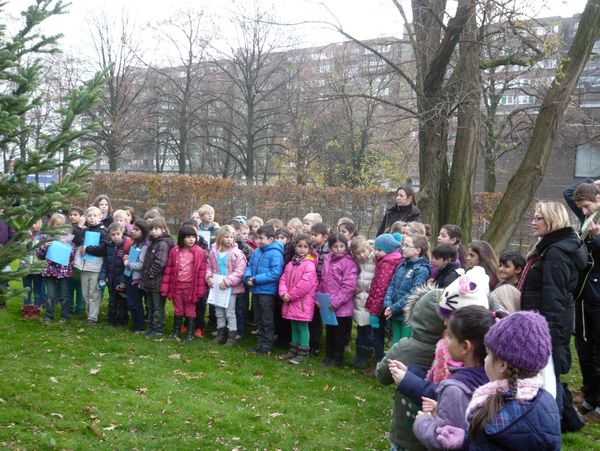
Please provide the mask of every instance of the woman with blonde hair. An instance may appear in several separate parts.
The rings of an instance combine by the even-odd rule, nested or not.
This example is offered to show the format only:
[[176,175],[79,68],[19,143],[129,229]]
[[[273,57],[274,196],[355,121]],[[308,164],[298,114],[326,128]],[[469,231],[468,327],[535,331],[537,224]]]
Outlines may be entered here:
[[552,355],[557,384],[557,395],[556,399],[559,411],[562,412],[563,397],[559,375],[568,373],[571,365],[570,339],[573,332],[575,319],[574,294],[579,278],[579,272],[585,268],[587,263],[587,253],[582,241],[571,227],[567,211],[563,204],[556,202],[539,202],[536,206],[531,223],[534,235],[539,239],[528,255],[526,264],[519,280],[518,287],[522,294],[521,301],[521,310],[536,310],[548,321],[552,342]]

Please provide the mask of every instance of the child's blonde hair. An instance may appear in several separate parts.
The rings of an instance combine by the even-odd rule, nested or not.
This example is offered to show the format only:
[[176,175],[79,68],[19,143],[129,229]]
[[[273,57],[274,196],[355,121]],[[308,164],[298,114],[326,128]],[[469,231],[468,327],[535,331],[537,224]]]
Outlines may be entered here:
[[492,291],[489,296],[491,305],[493,309],[505,309],[509,315],[517,311],[521,310],[521,293],[515,286],[508,284],[502,284]]
[[63,214],[59,213],[56,213],[52,214],[47,224],[48,227],[54,227],[64,225],[66,224],[66,218]]
[[410,235],[423,235],[427,236],[426,232],[426,228],[424,224],[417,222],[408,222],[406,225],[407,229],[406,232]]
[[287,224],[287,228],[291,230],[293,235],[297,235],[302,234],[304,233],[303,228],[303,222],[297,217],[293,217],[295,218],[290,219]]
[[101,215],[101,211],[98,207],[94,206],[91,206],[86,209],[85,213],[86,217],[88,214],[93,212],[99,215],[99,216]]
[[247,222],[248,225],[251,229],[253,225],[258,225],[259,227],[263,225],[264,225],[264,223],[263,219],[257,216],[252,216]]
[[[235,230],[231,225],[225,225],[220,228],[218,233],[216,237],[215,243],[218,250],[222,249],[222,243],[224,238],[229,235],[233,236],[235,240],[236,235]],[[234,245],[235,247],[235,243],[234,241]]]
[[284,226],[282,221],[279,219],[273,218],[268,220],[267,220],[265,224],[268,225],[272,225],[274,229],[278,229],[283,227]]
[[354,221],[350,218],[346,217],[340,217],[342,218],[338,219],[337,226],[338,227],[343,223],[350,223],[354,225]]
[[390,228],[389,232],[390,234],[397,233],[403,233],[403,229],[407,226],[407,223],[403,221],[395,221]]
[[122,209],[118,209],[113,212],[113,220],[119,219],[119,218],[124,220],[126,222],[130,221],[126,211]]
[[197,211],[201,219],[203,215],[207,213],[214,215],[215,213],[215,211],[213,207],[208,204],[203,204]]
[[365,236],[359,235],[354,237],[353,238],[350,245],[350,250],[353,255],[357,252],[361,250],[367,248],[365,249],[373,250],[372,246],[368,239]]
[[303,221],[304,222],[311,222],[313,225],[317,223],[322,223],[323,221],[322,216],[318,213],[309,213],[304,216]]

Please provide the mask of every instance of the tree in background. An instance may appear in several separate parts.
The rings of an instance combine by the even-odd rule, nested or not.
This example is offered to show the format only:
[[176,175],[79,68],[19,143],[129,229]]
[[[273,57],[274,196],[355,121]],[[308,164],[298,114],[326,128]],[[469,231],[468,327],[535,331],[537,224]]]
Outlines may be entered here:
[[[0,268],[4,268],[33,250],[27,238],[31,227],[37,220],[63,207],[67,196],[74,196],[82,192],[82,180],[90,174],[89,167],[93,157],[93,151],[65,152],[76,147],[79,140],[90,136],[94,129],[93,124],[81,125],[78,119],[98,102],[104,74],[98,74],[85,85],[78,87],[65,97],[64,106],[55,112],[59,119],[56,127],[46,129],[36,140],[26,141],[23,157],[14,160],[14,168],[4,168],[5,173],[0,176],[0,219],[8,224],[15,232],[14,238],[4,246],[0,246]],[[58,52],[57,43],[60,36],[46,36],[39,34],[38,27],[47,18],[65,12],[61,0],[38,0],[23,12],[23,25],[13,37],[6,33],[6,24],[0,23],[0,52],[2,59],[0,70],[0,79],[4,80],[0,100],[0,149],[6,154],[11,149],[20,149],[22,137],[32,131],[34,124],[22,120],[26,113],[39,106],[41,101],[38,90],[43,72],[42,58],[45,54]],[[67,174],[44,189],[38,183],[30,183],[27,178],[31,175],[51,172],[56,173],[62,169],[68,169]],[[26,274],[25,269],[0,273],[0,300],[5,301],[10,295],[5,288],[8,281],[19,279]]]

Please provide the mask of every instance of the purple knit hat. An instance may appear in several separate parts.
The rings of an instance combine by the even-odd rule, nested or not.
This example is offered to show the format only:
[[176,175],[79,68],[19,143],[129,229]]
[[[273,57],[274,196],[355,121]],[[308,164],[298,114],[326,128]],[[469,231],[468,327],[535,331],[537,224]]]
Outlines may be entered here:
[[547,322],[543,316],[530,311],[518,311],[503,319],[490,328],[484,339],[485,346],[496,356],[517,368],[533,372],[538,372],[546,366],[551,352],[551,340]]

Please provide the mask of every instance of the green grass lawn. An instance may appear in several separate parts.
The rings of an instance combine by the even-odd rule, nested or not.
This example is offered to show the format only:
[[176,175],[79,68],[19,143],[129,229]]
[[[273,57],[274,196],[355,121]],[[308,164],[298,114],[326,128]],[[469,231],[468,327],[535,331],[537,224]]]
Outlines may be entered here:
[[[42,325],[38,320],[22,320],[17,302],[11,302],[6,310],[0,310],[0,447],[7,449],[184,449],[389,449],[386,433],[389,427],[393,389],[385,387],[349,368],[335,369],[323,368],[316,358],[296,367],[279,361],[272,357],[253,356],[247,352],[253,343],[251,337],[233,348],[214,345],[207,339],[199,339],[187,346],[166,339],[152,340],[101,323],[89,327],[80,319],[71,319],[65,324]],[[600,427],[588,427],[581,432],[564,436],[565,449],[600,449]],[[573,380],[570,385],[578,387],[578,380]]]

